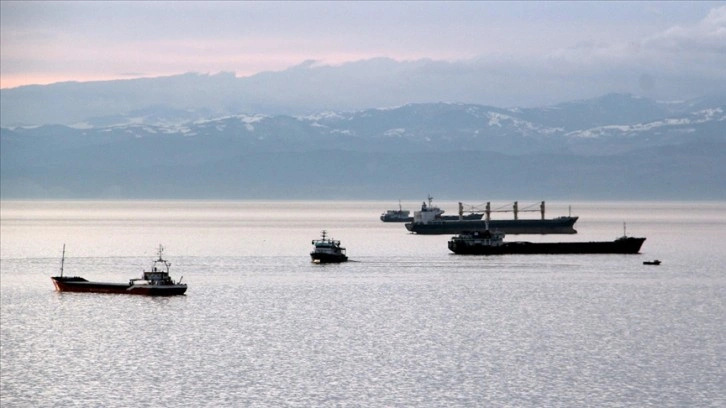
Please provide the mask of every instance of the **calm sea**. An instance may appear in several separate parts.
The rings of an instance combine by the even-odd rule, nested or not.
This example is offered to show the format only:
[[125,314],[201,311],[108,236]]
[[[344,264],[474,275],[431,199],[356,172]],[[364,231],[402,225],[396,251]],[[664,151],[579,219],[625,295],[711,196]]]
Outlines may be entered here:
[[[548,203],[548,216],[578,214],[577,235],[507,236],[519,240],[610,240],[622,235],[625,221],[628,235],[648,237],[639,255],[532,255],[485,257],[452,255],[447,248],[448,236],[411,236],[401,224],[380,223],[378,215],[398,202],[206,202],[202,201],[40,202],[2,201],[0,209],[1,367],[0,386],[2,407],[84,406],[114,407],[327,406],[375,407],[386,406],[588,407],[592,406],[713,407],[726,405],[726,202],[696,203],[595,202]],[[49,277],[59,272],[62,244],[66,244],[65,273],[100,281],[125,282],[152,264],[158,244],[163,244],[174,275],[190,285],[186,296],[163,298],[55,292]],[[338,265],[315,265],[310,262],[311,241],[324,229],[346,246],[351,262]],[[661,266],[645,266],[641,262],[658,258]],[[457,203],[439,202],[451,214]]]

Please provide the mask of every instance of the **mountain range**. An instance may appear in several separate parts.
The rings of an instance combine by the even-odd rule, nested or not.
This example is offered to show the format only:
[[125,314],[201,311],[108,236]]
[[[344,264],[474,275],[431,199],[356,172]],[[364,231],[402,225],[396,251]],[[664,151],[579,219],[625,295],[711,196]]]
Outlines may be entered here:
[[[134,102],[112,114],[95,106],[92,100],[67,109],[74,112],[72,121],[29,124],[14,114],[22,108],[9,95],[3,95],[3,125],[0,129],[0,196],[4,199],[46,198],[221,199],[419,199],[431,193],[443,199],[462,200],[569,199],[726,200],[726,95],[720,94],[679,102],[662,102],[626,94],[610,94],[596,98],[566,102],[543,107],[502,108],[470,103],[409,103],[394,107],[353,110],[332,110],[291,114],[244,110],[239,106],[174,106],[162,103],[144,105]],[[147,87],[155,89],[151,79]]]

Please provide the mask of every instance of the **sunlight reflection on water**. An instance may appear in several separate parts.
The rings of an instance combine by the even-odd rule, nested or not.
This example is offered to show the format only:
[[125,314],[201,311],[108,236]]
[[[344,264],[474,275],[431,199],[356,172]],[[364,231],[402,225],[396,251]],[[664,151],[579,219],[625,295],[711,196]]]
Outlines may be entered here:
[[[21,208],[3,205],[1,289],[2,406],[360,406],[723,406],[726,371],[726,281],[723,271],[725,252],[701,247],[725,239],[726,221],[708,203],[701,210],[713,218],[710,224],[683,222],[681,204],[647,209],[614,203],[585,207],[576,236],[558,237],[562,240],[612,238],[622,232],[622,218],[627,218],[629,234],[648,236],[641,255],[472,257],[449,255],[446,236],[419,237],[406,233],[401,225],[382,224],[377,218],[386,203],[194,203],[176,202],[143,206],[137,203],[83,203],[80,210],[66,202]],[[190,287],[186,296],[168,298],[62,293],[54,292],[49,276],[58,272],[61,243],[68,243],[66,273],[107,281],[124,281],[148,267],[158,243],[165,243],[175,279],[182,275]],[[343,265],[314,265],[309,262],[310,241],[325,227],[344,243],[353,261]],[[658,257],[665,261],[660,267],[642,266],[642,260]],[[662,220],[679,219],[677,234]]]

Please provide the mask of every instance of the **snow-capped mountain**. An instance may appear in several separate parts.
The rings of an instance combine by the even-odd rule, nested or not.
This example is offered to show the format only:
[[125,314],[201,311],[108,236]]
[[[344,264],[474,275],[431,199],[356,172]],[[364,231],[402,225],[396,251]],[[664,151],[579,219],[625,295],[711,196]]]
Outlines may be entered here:
[[[140,197],[157,194],[164,196],[239,197],[290,194],[304,196],[336,195],[377,196],[397,191],[430,191],[434,186],[460,196],[486,182],[503,194],[513,190],[525,194],[603,196],[610,197],[614,192],[639,198],[680,195],[712,197],[726,197],[726,104],[719,98],[667,103],[614,93],[597,99],[570,102],[542,108],[500,108],[469,104],[440,103],[410,104],[392,108],[300,115],[238,114],[218,116],[211,111],[169,109],[160,105],[117,115],[93,118],[68,126],[53,125],[2,128],[2,197],[43,196],[54,190],[60,195],[103,196],[107,194]],[[325,172],[315,171],[320,166],[329,169]]]

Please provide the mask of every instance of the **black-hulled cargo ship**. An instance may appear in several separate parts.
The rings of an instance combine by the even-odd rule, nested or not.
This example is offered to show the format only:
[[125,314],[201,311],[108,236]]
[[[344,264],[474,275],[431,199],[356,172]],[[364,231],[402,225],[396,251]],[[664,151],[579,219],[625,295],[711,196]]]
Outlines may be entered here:
[[181,283],[181,279],[177,283],[170,277],[169,272],[171,264],[163,258],[163,248],[160,244],[158,251],[158,258],[153,263],[151,270],[143,272],[142,278],[130,279],[128,283],[93,282],[78,276],[63,276],[63,271],[65,248],[64,244],[60,275],[51,277],[56,290],[60,292],[78,292],[144,295],[149,296],[164,296],[183,295],[187,289],[187,285]]
[[623,236],[612,241],[578,242],[547,242],[537,243],[521,241],[509,242],[503,242],[505,234],[499,231],[482,231],[466,232],[454,237],[448,242],[448,248],[456,254],[475,255],[531,254],[637,254],[646,238],[639,238]]
[[545,219],[545,202],[541,201],[539,210],[541,214],[541,219],[520,219],[518,215],[520,211],[516,201],[513,207],[514,219],[491,219],[491,205],[487,202],[484,214],[487,217],[483,220],[471,220],[463,217],[463,205],[459,202],[459,212],[462,217],[454,220],[448,220],[433,216],[428,212],[420,211],[414,212],[414,221],[405,224],[406,230],[418,234],[457,234],[469,231],[484,231],[488,229],[497,230],[509,234],[575,234],[574,224],[578,221],[578,216],[563,216],[549,219]]
[[312,240],[312,245],[314,246],[314,250],[310,254],[313,262],[318,263],[339,263],[348,261],[345,248],[340,246],[340,241],[334,240],[327,237],[327,233],[324,229],[321,234],[322,235],[321,239],[316,240]]

